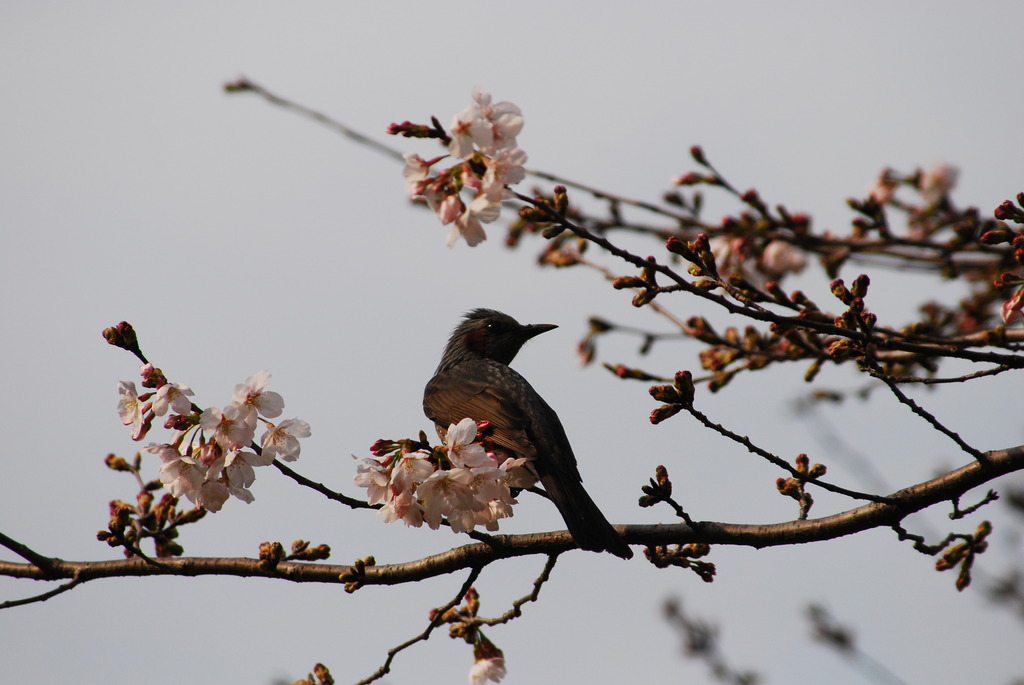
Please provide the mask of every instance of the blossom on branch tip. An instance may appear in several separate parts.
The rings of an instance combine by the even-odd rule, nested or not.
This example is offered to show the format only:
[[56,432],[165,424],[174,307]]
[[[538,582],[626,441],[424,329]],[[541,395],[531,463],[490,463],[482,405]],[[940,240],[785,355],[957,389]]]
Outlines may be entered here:
[[[426,161],[417,154],[404,154],[405,165],[403,171],[406,191],[414,198],[424,199],[443,225],[453,225],[446,243],[451,247],[462,237],[471,246],[476,246],[487,238],[482,224],[493,222],[499,217],[502,200],[511,197],[506,187],[525,179],[526,153],[517,148],[516,137],[524,126],[521,110],[510,102],[493,103],[490,95],[476,88],[473,92],[473,103],[453,118],[448,151],[452,157],[463,160],[434,174],[431,168],[445,156]],[[469,199],[469,191],[476,191],[473,200]]]
[[496,682],[500,682],[507,674],[504,657],[495,657],[493,658],[479,660],[474,663],[469,672],[469,685],[485,685],[486,681]]
[[191,409],[191,401],[187,398],[194,395],[193,391],[187,386],[175,383],[166,383],[158,389],[152,407],[155,415],[162,416],[166,414],[169,409],[178,414],[188,414]]
[[467,160],[474,155],[474,144],[483,154],[492,155],[501,150],[516,147],[516,137],[522,129],[524,122],[520,108],[512,103],[504,101],[494,104],[490,94],[481,92],[477,85],[472,92],[473,103],[454,117],[452,124],[452,140],[449,149],[454,156]]
[[291,462],[298,459],[300,451],[299,439],[311,436],[311,431],[308,423],[298,418],[284,420],[279,424],[270,428],[262,437],[261,444],[263,451],[263,457],[268,465],[276,458],[280,458],[284,461]]

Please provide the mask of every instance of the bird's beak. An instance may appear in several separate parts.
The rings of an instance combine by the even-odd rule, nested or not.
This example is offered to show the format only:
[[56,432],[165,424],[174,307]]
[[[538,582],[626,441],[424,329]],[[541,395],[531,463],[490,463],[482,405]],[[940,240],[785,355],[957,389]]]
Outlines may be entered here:
[[552,324],[530,324],[522,327],[522,336],[524,341],[532,338],[540,334],[557,328],[559,326]]

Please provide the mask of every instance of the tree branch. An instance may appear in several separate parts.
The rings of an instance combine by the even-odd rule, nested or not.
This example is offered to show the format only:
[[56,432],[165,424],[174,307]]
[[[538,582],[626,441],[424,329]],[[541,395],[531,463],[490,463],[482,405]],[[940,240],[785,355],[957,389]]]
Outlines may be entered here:
[[[951,501],[973,488],[1011,472],[1024,470],[1024,445],[1013,448],[988,452],[983,461],[976,461],[931,480],[901,490],[886,498],[887,502],[874,502],[823,518],[760,525],[699,522],[692,526],[684,524],[626,525],[617,527],[629,544],[654,545],[699,543],[749,546],[759,548],[806,543],[834,539],[878,527],[891,527],[911,514],[945,501]],[[302,562],[282,562],[273,570],[261,569],[259,560],[244,558],[182,558],[161,560],[162,566],[154,566],[138,559],[99,561],[66,561],[54,558],[48,571],[34,564],[0,561],[0,575],[41,580],[70,578],[82,583],[96,579],[129,576],[203,576],[207,575],[278,578],[294,582],[341,583],[339,576],[353,570],[349,566],[314,564]],[[365,567],[361,585],[393,585],[413,582],[466,569],[478,569],[501,559],[535,554],[554,555],[576,548],[567,530],[547,533],[493,536],[491,542],[469,544],[410,562]]]

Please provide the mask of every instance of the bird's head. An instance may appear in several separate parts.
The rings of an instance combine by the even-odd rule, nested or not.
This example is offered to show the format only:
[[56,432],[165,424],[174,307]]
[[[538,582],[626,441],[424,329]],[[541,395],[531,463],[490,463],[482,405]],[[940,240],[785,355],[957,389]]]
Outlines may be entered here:
[[541,324],[523,325],[507,314],[491,309],[477,308],[468,313],[453,332],[444,353],[439,370],[469,359],[485,358],[509,365],[525,342],[531,338],[558,327],[552,324]]

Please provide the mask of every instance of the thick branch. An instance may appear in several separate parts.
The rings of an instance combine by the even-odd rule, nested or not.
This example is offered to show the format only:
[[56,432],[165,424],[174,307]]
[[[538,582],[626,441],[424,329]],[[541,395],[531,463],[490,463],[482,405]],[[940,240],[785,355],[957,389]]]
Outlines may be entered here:
[[[896,492],[887,498],[888,503],[874,502],[828,517],[775,524],[756,525],[699,522],[692,526],[683,524],[627,525],[618,528],[629,544],[650,545],[701,543],[751,546],[757,548],[806,543],[834,539],[873,528],[894,526],[909,515],[939,503],[956,499],[971,489],[1008,473],[1024,469],[1024,446],[988,452],[984,461],[977,461],[933,479]],[[282,562],[273,570],[262,569],[258,560],[243,558],[187,558],[162,560],[158,567],[137,559],[102,561],[67,561],[51,558],[45,570],[34,564],[0,561],[0,575],[45,580],[74,579],[81,583],[100,578],[167,575],[184,576],[222,575],[245,577],[275,577],[296,582],[341,583],[339,576],[350,572],[352,567],[296,562]],[[362,585],[391,585],[412,582],[465,569],[480,568],[501,559],[536,554],[551,555],[574,549],[573,541],[566,530],[539,534],[494,536],[491,542],[469,544],[412,562],[366,567]]]

